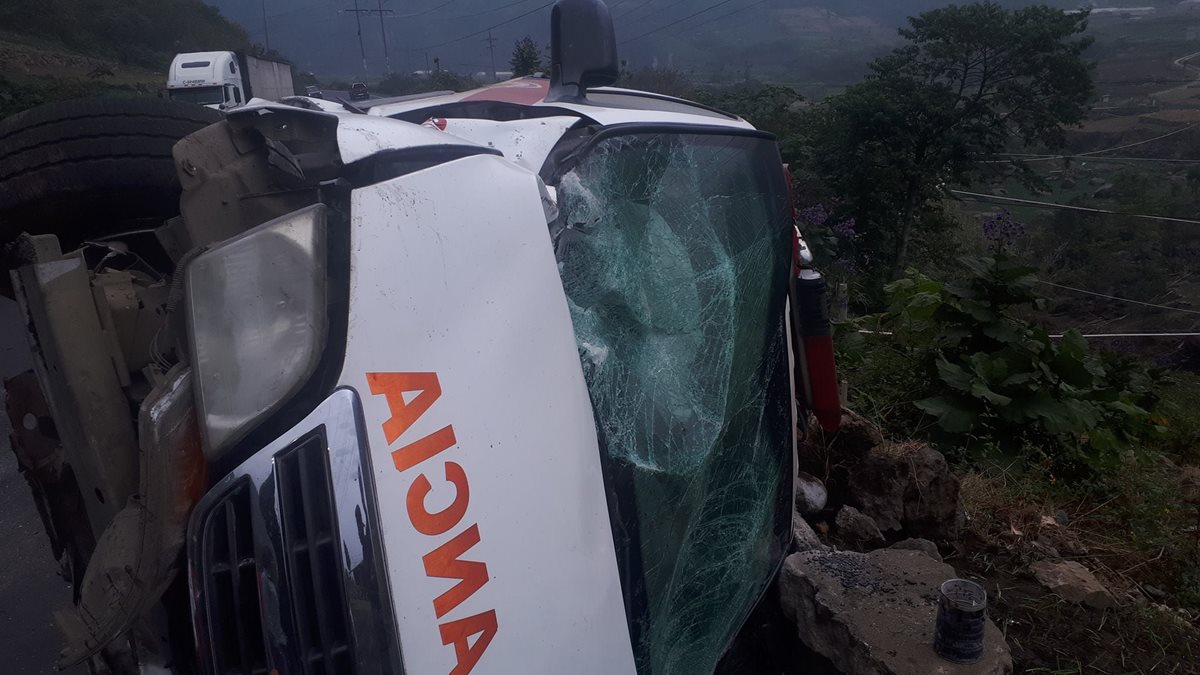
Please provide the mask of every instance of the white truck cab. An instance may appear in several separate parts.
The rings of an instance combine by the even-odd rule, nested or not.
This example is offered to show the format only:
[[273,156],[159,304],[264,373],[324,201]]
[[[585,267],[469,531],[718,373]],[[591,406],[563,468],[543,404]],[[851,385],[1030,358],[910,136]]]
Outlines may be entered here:
[[205,106],[213,108],[240,106],[248,97],[243,87],[243,79],[237,55],[229,50],[208,52],[194,52],[177,54],[170,65],[167,86],[171,99]]
[[184,53],[179,54],[173,59],[168,77],[167,88],[171,99],[205,106],[216,109],[228,109],[243,105],[253,98],[276,101],[294,94],[291,65],[285,61],[255,56],[245,52],[213,51]]

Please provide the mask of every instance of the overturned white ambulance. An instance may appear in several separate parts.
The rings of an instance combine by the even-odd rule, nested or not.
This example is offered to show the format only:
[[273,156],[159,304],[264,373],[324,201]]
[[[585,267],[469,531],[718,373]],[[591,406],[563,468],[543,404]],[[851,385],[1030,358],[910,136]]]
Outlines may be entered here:
[[[226,673],[711,673],[777,570],[790,540],[796,402],[836,421],[836,394],[820,280],[794,231],[789,189],[773,137],[731,115],[675,98],[616,88],[616,47],[608,11],[596,0],[561,0],[553,12],[552,77],[517,79],[474,92],[371,102],[370,109],[307,98],[250,103],[175,143],[172,158],[181,191],[174,217],[137,229],[118,215],[144,202],[91,196],[97,219],[84,231],[64,226],[45,193],[0,210],[0,232],[26,231],[9,250],[14,293],[25,312],[37,366],[13,415],[44,409],[55,429],[27,428],[17,454],[54,456],[72,475],[45,475],[42,500],[78,586],[77,611],[61,620],[70,641],[63,661],[100,660],[115,669]],[[138,213],[139,224],[173,213]]]

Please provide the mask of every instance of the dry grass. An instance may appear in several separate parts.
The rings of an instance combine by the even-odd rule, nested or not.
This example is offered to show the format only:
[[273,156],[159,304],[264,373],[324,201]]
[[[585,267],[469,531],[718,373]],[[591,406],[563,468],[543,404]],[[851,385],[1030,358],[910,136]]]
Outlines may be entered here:
[[[1152,582],[1162,583],[1162,572],[1172,556],[1167,546],[1149,548],[1136,541],[1128,521],[1131,494],[1119,494],[1103,500],[1091,499],[1041,485],[1027,477],[996,467],[970,472],[962,476],[962,504],[968,518],[966,537],[951,563],[984,579],[993,598],[992,616],[1006,633],[1020,673],[1200,673],[1200,617],[1179,606],[1179,595],[1169,596],[1163,605],[1147,600],[1144,586]],[[1067,603],[1039,586],[1026,571],[1031,561],[1056,555],[1088,566],[1114,594],[1122,606],[1102,613]],[[1179,526],[1177,546],[1187,546],[1187,535],[1181,522],[1170,522]]]

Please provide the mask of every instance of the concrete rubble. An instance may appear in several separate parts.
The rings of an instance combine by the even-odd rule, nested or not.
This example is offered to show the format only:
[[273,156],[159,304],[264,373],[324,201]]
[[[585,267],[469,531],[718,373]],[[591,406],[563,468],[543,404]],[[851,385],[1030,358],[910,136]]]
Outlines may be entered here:
[[977,664],[961,665],[942,660],[932,647],[939,584],[956,576],[954,569],[920,551],[883,549],[867,553],[812,550],[787,557],[778,584],[783,613],[793,622],[802,642],[847,675],[1007,675],[1012,672],[1012,662],[1008,647],[996,626],[989,619],[985,632],[984,655]]
[[1117,607],[1117,601],[1111,592],[1083,565],[1073,561],[1057,562],[1045,560],[1032,563],[1030,570],[1039,583],[1066,601],[1082,604],[1093,609],[1102,610]]

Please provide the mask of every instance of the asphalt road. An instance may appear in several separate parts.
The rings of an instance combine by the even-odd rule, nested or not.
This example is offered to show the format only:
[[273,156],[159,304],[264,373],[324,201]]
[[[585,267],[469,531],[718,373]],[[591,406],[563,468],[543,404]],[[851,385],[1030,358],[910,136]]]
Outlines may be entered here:
[[[0,671],[8,675],[47,675],[58,672],[53,666],[62,647],[62,640],[53,619],[54,612],[71,606],[71,595],[69,585],[56,574],[58,568],[26,482],[17,469],[17,464],[9,443],[9,422],[0,405],[0,568],[3,572],[0,576]],[[15,302],[0,297],[0,379],[9,377],[32,367]],[[77,667],[66,672],[72,675],[85,673],[85,668]],[[5,392],[0,388],[0,404]]]

